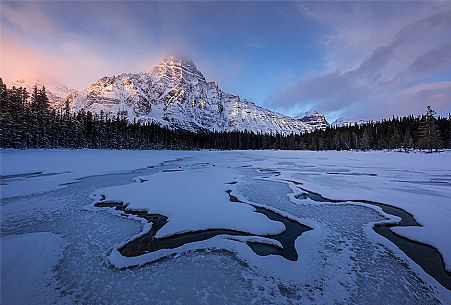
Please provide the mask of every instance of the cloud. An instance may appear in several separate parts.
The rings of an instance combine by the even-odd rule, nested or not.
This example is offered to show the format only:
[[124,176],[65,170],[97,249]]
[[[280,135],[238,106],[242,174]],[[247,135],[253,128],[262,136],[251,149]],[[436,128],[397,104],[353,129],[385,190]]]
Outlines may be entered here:
[[[48,2],[28,2],[4,2],[0,11],[1,76],[6,79],[29,78],[43,78],[65,83],[76,89],[81,89],[104,75],[114,75],[126,72],[141,72],[150,71],[164,55],[176,53],[191,58],[210,79],[227,82],[234,80],[244,64],[242,58],[235,58],[224,48],[223,52],[212,51],[211,46],[215,46],[218,50],[222,44],[228,44],[223,38],[223,30],[221,21],[222,11],[212,6],[201,3],[117,2]],[[260,46],[258,40],[249,40],[248,48],[254,49]],[[219,70],[218,61],[229,63]],[[204,26],[213,22],[217,26]]]
[[12,80],[22,78],[36,78],[48,80],[56,80],[65,82],[72,81],[74,86],[78,84],[75,80],[83,80],[90,77],[98,77],[98,69],[111,70],[110,64],[103,59],[91,53],[75,43],[65,43],[60,46],[60,51],[56,54],[49,53],[39,49],[31,45],[26,45],[9,35],[2,35],[2,59],[0,64],[2,73],[7,79]]
[[161,43],[156,43],[155,29],[147,31],[144,36],[141,30],[146,28],[144,19],[137,17],[142,13],[131,4],[125,5],[121,3],[87,3],[21,2],[2,2],[0,38],[1,53],[0,64],[2,77],[9,80],[20,78],[36,78],[61,82],[76,89],[81,89],[104,75],[113,75],[126,72],[138,72],[149,71],[162,57],[168,48]]
[[[295,108],[302,104],[314,104],[318,110],[330,113],[341,112],[356,119],[378,119],[388,116],[422,112],[427,105],[431,105],[443,113],[451,108],[451,93],[447,82],[438,82],[439,86],[434,83],[434,78],[440,76],[451,79],[451,37],[448,32],[451,27],[451,7],[446,4],[438,9],[435,3],[432,7],[422,6],[413,16],[410,8],[408,18],[401,17],[386,23],[380,14],[376,19],[377,9],[373,7],[369,14],[366,6],[359,5],[343,12],[336,6],[322,11],[318,7],[302,6],[300,10],[304,14],[331,28],[324,39],[326,48],[326,62],[323,69],[307,76],[301,77],[298,82],[286,90],[273,92],[270,98],[273,105],[285,109]],[[376,20],[381,26],[381,36],[371,20]],[[386,34],[386,27],[395,30],[390,36]],[[352,60],[351,54],[355,54],[358,50],[357,60]],[[361,42],[368,44],[360,47]],[[328,60],[337,60],[334,64]],[[361,21],[367,20],[368,25]],[[396,12],[402,16],[402,11]],[[349,51],[344,46],[350,47]],[[339,34],[331,38],[335,33]],[[405,20],[404,24],[399,22]]]
[[420,106],[425,105],[434,105],[438,109],[444,109],[447,113],[451,112],[451,81],[445,81],[443,82],[429,83],[421,84],[401,90],[399,98],[401,101],[405,99],[405,103],[399,103],[397,107],[402,107],[403,104],[408,103],[412,103],[413,107],[416,107],[416,110],[423,112],[425,108]]
[[333,2],[273,3],[147,2],[58,1],[14,2],[2,2],[0,26],[1,53],[0,64],[2,77],[8,79],[25,77],[50,78],[77,89],[84,87],[105,75],[114,75],[125,72],[147,72],[167,53],[181,54],[192,59],[209,80],[217,81],[225,91],[256,99],[256,103],[272,92],[265,105],[289,112],[309,110],[310,106],[324,112],[333,113],[344,112],[360,119],[394,114],[418,111],[430,101],[443,111],[447,107],[446,98],[450,92],[435,84],[449,82],[451,75],[451,40],[448,30],[451,26],[451,3],[417,2]]
[[[52,37],[58,30],[50,19],[42,13],[37,3],[31,2],[27,5],[23,6],[18,3],[6,3],[2,4],[1,17],[3,23],[7,23],[17,31],[24,33],[28,33],[31,35],[38,37]],[[2,25],[2,31],[4,30]]]
[[419,78],[427,76],[432,75],[436,72],[445,72],[449,69],[449,65],[451,56],[451,43],[446,45],[437,47],[424,53],[420,55],[407,66],[404,70],[390,78],[381,81],[381,86],[391,86],[400,85],[414,81]]

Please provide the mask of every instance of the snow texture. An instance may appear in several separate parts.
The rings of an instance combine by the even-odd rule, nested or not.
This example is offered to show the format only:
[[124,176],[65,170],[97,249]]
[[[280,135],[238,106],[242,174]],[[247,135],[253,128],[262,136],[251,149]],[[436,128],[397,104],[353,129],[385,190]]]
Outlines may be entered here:
[[82,150],[29,150],[25,151],[15,150],[1,150],[1,165],[0,172],[2,177],[1,198],[6,198],[16,196],[22,196],[52,190],[63,187],[69,183],[73,183],[78,179],[89,176],[128,171],[157,165],[166,160],[177,159],[181,154],[173,151],[155,151],[151,153],[144,151],[130,151],[92,150],[84,149]]
[[[383,152],[321,152],[267,151],[225,152],[97,151],[87,150],[73,151],[42,150],[38,151],[2,151],[2,193],[28,195],[20,197],[3,196],[1,229],[2,257],[6,247],[17,253],[32,241],[34,248],[18,258],[22,270],[28,265],[20,263],[25,257],[44,270],[36,281],[36,294],[25,297],[29,304],[79,303],[234,304],[258,304],[267,303],[290,304],[450,304],[451,293],[434,280],[393,244],[372,230],[373,224],[397,220],[377,208],[357,203],[327,204],[301,198],[302,190],[288,180],[303,182],[302,187],[332,199],[372,200],[400,207],[412,214],[423,227],[395,228],[396,232],[435,246],[440,250],[449,266],[450,254],[449,236],[450,202],[451,153],[434,154]],[[126,201],[130,208],[143,209],[168,216],[170,221],[161,229],[160,236],[209,227],[228,227],[255,233],[281,231],[283,225],[254,212],[247,203],[263,206],[314,228],[298,237],[294,245],[300,258],[293,262],[276,255],[258,256],[245,242],[259,237],[241,237],[222,235],[200,242],[190,243],[175,249],[166,249],[132,258],[125,258],[116,250],[126,243],[148,231],[150,225],[133,217],[125,217],[112,209],[93,207],[93,201],[103,194],[108,199]],[[11,279],[10,296],[20,290],[13,277],[2,271],[2,284]],[[229,188],[245,204],[229,203],[226,192]],[[71,181],[76,183],[60,186],[61,181]],[[44,234],[42,238],[31,238],[36,234]],[[42,175],[69,171],[65,174]],[[29,174],[39,171],[39,177]],[[18,242],[25,235],[26,241]]]
[[98,200],[104,195],[106,200],[121,201],[129,204],[127,209],[147,211],[152,214],[159,214],[169,217],[168,222],[157,233],[155,237],[159,238],[191,231],[211,229],[228,229],[242,231],[258,235],[282,233],[286,228],[282,223],[270,220],[263,214],[255,213],[252,206],[240,203],[230,204],[229,195],[225,192],[230,188],[226,183],[236,179],[230,169],[218,168],[206,164],[200,168],[180,171],[169,171],[139,178],[148,181],[117,187],[99,189],[91,197]]

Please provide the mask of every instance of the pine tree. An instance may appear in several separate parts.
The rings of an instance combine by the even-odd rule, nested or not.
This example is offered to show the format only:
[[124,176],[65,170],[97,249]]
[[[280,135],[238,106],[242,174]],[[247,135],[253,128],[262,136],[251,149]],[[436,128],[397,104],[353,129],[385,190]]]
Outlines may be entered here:
[[368,133],[367,128],[365,128],[363,133],[360,145],[360,149],[364,150],[368,150],[370,146],[369,143],[369,137]]
[[426,149],[430,152],[432,152],[434,148],[437,152],[439,147],[440,149],[442,145],[442,140],[440,135],[440,131],[438,128],[436,123],[435,112],[431,107],[432,106],[427,106],[427,110],[425,115],[423,115],[421,119],[417,130],[418,134],[418,146],[423,149]]
[[358,139],[358,137],[354,129],[352,132],[352,140],[351,144],[353,149],[357,149],[359,144]]
[[390,143],[391,148],[399,148],[401,145],[401,136],[399,132],[398,127],[395,125],[393,129],[393,134],[391,138]]
[[448,139],[447,148],[450,149],[451,149],[451,114],[449,114],[448,117]]
[[409,131],[410,130],[407,130],[404,137],[403,143],[402,145],[405,151],[408,152],[413,146],[414,142],[412,137]]
[[[70,104],[69,99],[66,99],[64,109],[64,115],[66,118],[70,117]],[[103,110],[102,111],[103,113]]]
[[10,147],[10,142],[12,129],[13,119],[11,113],[11,106],[9,102],[8,90],[7,90],[6,86],[3,82],[2,78],[0,78],[0,133],[1,147]]

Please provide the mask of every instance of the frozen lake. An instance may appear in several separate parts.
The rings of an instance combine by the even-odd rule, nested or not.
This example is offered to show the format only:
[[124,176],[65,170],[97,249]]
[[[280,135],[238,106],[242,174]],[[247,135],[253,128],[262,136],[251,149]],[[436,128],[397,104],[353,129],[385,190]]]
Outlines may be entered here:
[[[63,304],[72,303],[135,304],[145,302],[155,304],[382,304],[449,304],[451,300],[450,280],[451,246],[448,239],[451,234],[451,153],[435,154],[384,152],[298,152],[268,151],[222,152],[148,151],[39,150],[35,151],[2,151],[2,199],[1,224],[2,304]],[[375,232],[373,226],[386,230]],[[157,246],[147,244],[157,241]]]

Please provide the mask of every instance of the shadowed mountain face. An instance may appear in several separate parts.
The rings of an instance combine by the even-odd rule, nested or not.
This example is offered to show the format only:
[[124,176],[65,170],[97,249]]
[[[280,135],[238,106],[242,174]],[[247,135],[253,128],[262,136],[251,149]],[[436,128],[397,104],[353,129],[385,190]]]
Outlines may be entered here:
[[[136,120],[143,122],[155,122],[173,129],[180,129],[197,132],[202,131],[248,131],[268,133],[297,134],[311,131],[317,128],[323,128],[325,120],[323,115],[308,120],[296,119],[258,106],[251,102],[234,95],[222,91],[216,82],[207,82],[204,76],[190,60],[181,57],[167,56],[149,73],[126,73],[115,76],[102,78],[81,91],[67,91],[67,97],[70,103],[71,111],[78,111],[83,110],[111,117],[121,116],[131,121]],[[55,107],[60,107],[62,101],[58,101]],[[52,91],[49,95],[51,101]]]
[[326,119],[324,115],[316,111],[310,111],[299,115],[295,117],[314,128],[315,129],[321,129],[323,130],[330,126]]

